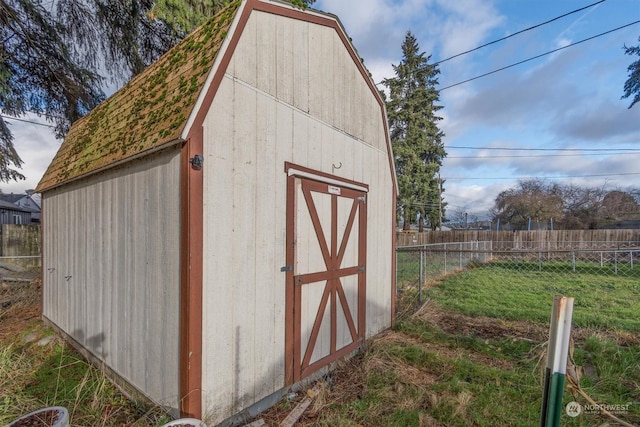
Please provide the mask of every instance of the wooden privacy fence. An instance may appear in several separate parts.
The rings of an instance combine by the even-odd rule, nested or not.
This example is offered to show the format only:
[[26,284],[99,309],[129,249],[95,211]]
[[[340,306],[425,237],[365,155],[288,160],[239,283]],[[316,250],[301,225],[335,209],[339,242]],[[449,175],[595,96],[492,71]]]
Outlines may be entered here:
[[0,263],[8,263],[27,269],[39,268],[40,264],[41,244],[41,225],[35,225],[1,224],[0,227]]
[[551,230],[529,231],[503,231],[469,230],[433,231],[420,233],[416,232],[396,232],[396,243],[397,247],[442,243],[488,241],[493,242],[492,248],[496,250],[507,249],[523,249],[546,250],[566,249],[640,247],[640,230],[630,229],[626,230]]

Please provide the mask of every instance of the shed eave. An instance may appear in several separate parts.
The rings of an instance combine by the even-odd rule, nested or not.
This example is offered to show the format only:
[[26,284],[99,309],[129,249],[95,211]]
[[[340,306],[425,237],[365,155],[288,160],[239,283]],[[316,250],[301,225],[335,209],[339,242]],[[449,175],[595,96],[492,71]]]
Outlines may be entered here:
[[174,146],[180,144],[184,143],[184,139],[180,138],[176,138],[163,144],[141,152],[137,153],[134,155],[109,164],[81,175],[76,176],[68,180],[57,182],[51,185],[38,185],[35,191],[39,193],[43,193],[69,184],[121,165],[141,158]]

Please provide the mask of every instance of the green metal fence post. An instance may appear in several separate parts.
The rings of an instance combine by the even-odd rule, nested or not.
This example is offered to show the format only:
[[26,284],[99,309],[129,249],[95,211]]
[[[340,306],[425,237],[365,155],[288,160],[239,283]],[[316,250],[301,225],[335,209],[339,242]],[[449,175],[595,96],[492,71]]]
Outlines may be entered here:
[[555,296],[550,325],[550,331],[547,355],[547,361],[545,373],[542,405],[540,421],[540,427],[559,427],[562,410],[562,400],[566,373],[573,306],[574,299],[570,297]]
[[[418,296],[418,303],[420,304],[422,300],[422,285],[424,281],[424,274],[423,265],[424,251],[420,249],[420,256],[419,275]],[[426,250],[426,246],[422,248]]]

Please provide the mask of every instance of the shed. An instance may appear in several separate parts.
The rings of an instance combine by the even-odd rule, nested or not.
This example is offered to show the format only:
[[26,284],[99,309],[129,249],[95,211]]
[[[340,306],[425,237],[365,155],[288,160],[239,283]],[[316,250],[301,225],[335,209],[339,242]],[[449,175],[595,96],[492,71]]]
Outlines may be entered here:
[[390,326],[394,315],[394,239],[396,183],[383,100],[337,17],[273,0],[236,0],[86,116],[75,122],[35,191],[42,192],[44,318],[89,358],[100,363],[123,388],[187,416],[206,419],[210,425],[227,422],[245,410],[267,407],[287,390],[328,370],[336,360],[355,351],[365,339]]

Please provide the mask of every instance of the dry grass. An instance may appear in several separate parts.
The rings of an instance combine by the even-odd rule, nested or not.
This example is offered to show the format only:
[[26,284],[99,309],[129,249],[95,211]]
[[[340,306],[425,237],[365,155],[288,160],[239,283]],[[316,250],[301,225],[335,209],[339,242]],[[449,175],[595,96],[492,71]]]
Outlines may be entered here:
[[[39,279],[28,283],[1,283],[0,288],[0,364],[0,425],[4,425],[25,414],[49,406],[65,406],[69,411],[71,425],[75,427],[114,426],[134,426],[143,427],[160,425],[169,420],[162,408],[152,408],[149,412],[132,402],[116,389],[103,373],[91,366],[69,346],[49,329],[44,327],[41,317],[41,285]],[[39,341],[49,336],[48,342]]]
[[0,341],[4,341],[22,333],[38,324],[41,316],[41,283],[40,279],[36,279],[28,283],[12,283],[0,282],[0,323],[2,327],[0,330]]
[[[337,364],[335,371],[315,384],[319,394],[312,406],[304,413],[296,426],[348,426],[352,427],[383,426],[501,426],[506,427],[538,425],[543,376],[539,372],[544,367],[545,343],[548,336],[548,328],[524,321],[508,321],[487,317],[474,317],[445,310],[432,303],[420,312],[401,321],[394,329],[384,332],[370,341],[365,351]],[[618,344],[622,350],[635,344],[637,337],[620,331],[574,328],[576,347],[586,347],[584,340]],[[301,393],[290,401],[284,400],[260,416],[268,426],[277,426],[305,395]],[[576,419],[563,419],[563,425],[584,427],[606,423],[606,417],[594,414]],[[628,384],[629,393],[638,395],[638,384]],[[602,394],[603,401],[613,401],[614,395]],[[638,410],[625,417],[632,420],[638,419]],[[584,377],[588,389],[593,378]],[[596,369],[582,360],[584,368]],[[570,400],[574,398],[568,391],[565,397]],[[594,350],[593,357],[598,357],[598,350]]]
[[[398,322],[397,326],[370,340],[364,350],[350,359],[338,362],[333,371],[315,384],[317,396],[295,426],[359,427],[400,426],[497,426],[506,427],[536,425],[541,391],[538,370],[544,362],[542,356],[548,332],[547,327],[524,321],[507,321],[489,317],[474,317],[446,310],[431,303],[421,311]],[[36,340],[53,333],[42,326],[40,307],[40,285],[37,281],[21,288],[0,287],[0,298],[12,300],[0,313],[0,426],[45,404],[65,406],[70,410],[73,426],[157,426],[167,421],[161,408],[153,408],[147,412],[124,398],[100,371],[93,369],[58,338],[45,346],[37,346]],[[586,373],[588,368],[598,374],[584,374],[586,387],[595,390],[602,384],[610,383],[628,390],[631,396],[640,396],[637,374],[621,381],[614,369],[623,362],[630,366],[638,366],[633,352],[639,352],[640,336],[620,330],[573,328],[576,352]],[[268,426],[277,426],[306,394],[298,393],[294,398],[284,400],[260,416]],[[606,422],[604,418],[593,415],[589,419],[566,421],[568,426],[589,426],[591,422]],[[627,418],[640,421],[640,415],[635,411]],[[24,337],[32,333],[36,339],[26,344]],[[602,394],[600,398],[610,403],[613,395]],[[612,359],[608,367],[598,360]]]

